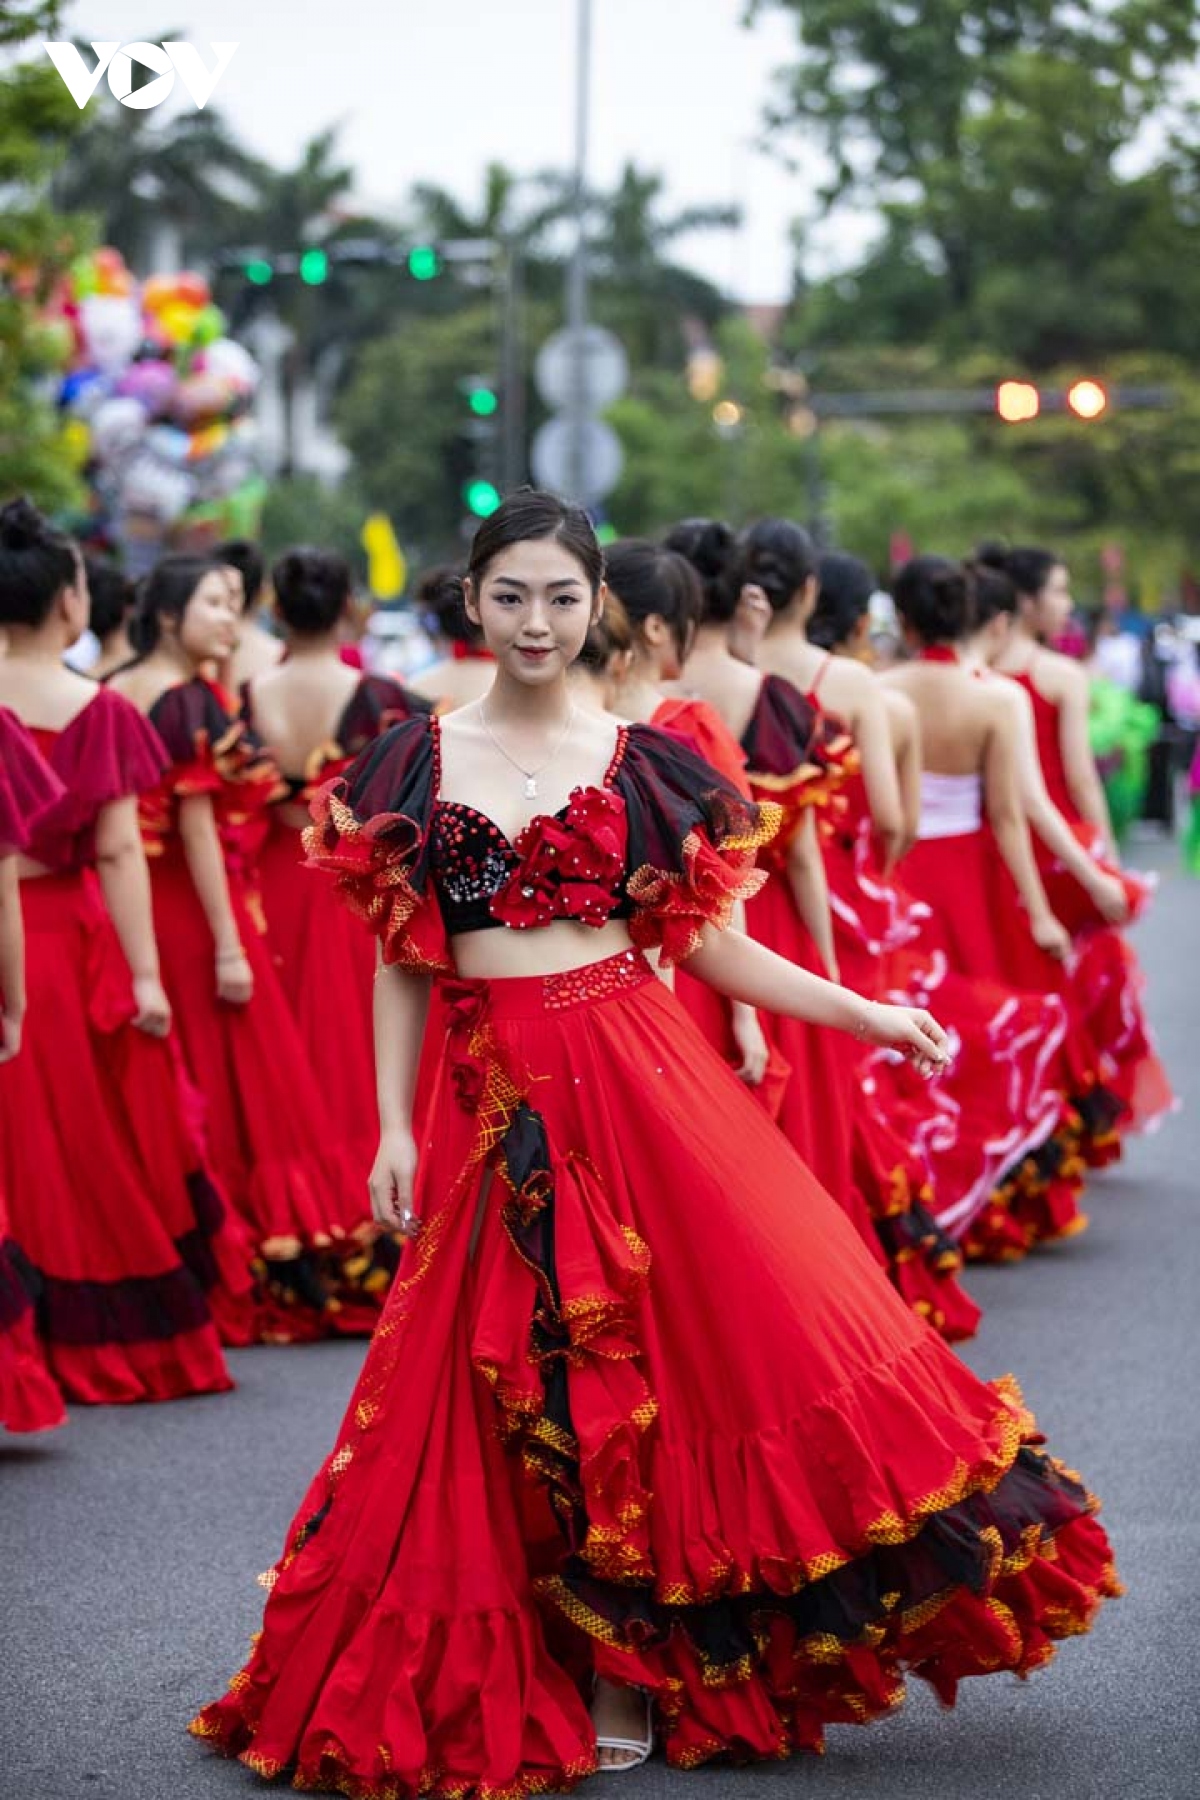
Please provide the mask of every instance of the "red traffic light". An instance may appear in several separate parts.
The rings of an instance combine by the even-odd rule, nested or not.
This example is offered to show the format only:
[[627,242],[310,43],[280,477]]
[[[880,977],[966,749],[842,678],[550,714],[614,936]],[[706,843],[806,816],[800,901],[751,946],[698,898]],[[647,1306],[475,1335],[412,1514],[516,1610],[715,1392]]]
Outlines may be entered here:
[[1082,379],[1075,382],[1068,388],[1066,398],[1068,409],[1080,419],[1089,421],[1100,417],[1107,409],[1109,402],[1108,393],[1102,384],[1090,379]]
[[1037,388],[1029,383],[1017,380],[1007,380],[999,385],[996,391],[995,402],[996,413],[1004,422],[1012,424],[1027,422],[1037,417],[1041,409],[1041,399]]

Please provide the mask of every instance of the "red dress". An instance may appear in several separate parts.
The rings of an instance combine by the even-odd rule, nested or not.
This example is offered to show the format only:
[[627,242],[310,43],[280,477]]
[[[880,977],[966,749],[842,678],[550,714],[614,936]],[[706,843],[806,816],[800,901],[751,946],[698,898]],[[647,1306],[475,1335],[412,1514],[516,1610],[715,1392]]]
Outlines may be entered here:
[[[198,677],[165,691],[148,714],[169,766],[140,809],[149,860],[164,982],[170,994],[188,1069],[206,1101],[209,1139],[217,1169],[252,1238],[263,1297],[257,1331],[267,1341],[305,1340],[331,1331],[358,1333],[371,1328],[395,1261],[394,1246],[371,1222],[361,1150],[315,1079],[263,934],[261,901],[254,881],[254,857],[267,832],[266,809],[280,788],[277,769],[242,722],[233,717],[220,689]],[[234,918],[254,979],[254,998],[245,1006],[226,1005],[216,994],[212,935],[189,871],[178,831],[179,802],[188,795],[210,796],[223,847]]]
[[[1106,923],[1076,879],[1035,839],[1039,866],[1052,909],[1073,936],[1075,955],[1069,974],[1072,998],[1099,1063],[1095,1081],[1102,1092],[1114,1094],[1124,1113],[1117,1127],[1134,1132],[1155,1127],[1176,1105],[1171,1084],[1154,1047],[1143,1006],[1144,977],[1134,952],[1121,932]],[[1146,884],[1116,868],[1106,856],[1096,831],[1080,816],[1070,792],[1062,753],[1058,707],[1038,690],[1031,670],[1012,677],[1024,687],[1033,705],[1039,755],[1046,785],[1052,800],[1081,841],[1108,872],[1121,878],[1134,916],[1144,909],[1149,891]],[[1091,1124],[1090,1095],[1080,1096],[1085,1119]],[[1101,1105],[1102,1125],[1107,1110]]]
[[[1108,1544],[1080,1481],[1045,1455],[1012,1383],[982,1384],[892,1292],[849,1223],[652,973],[641,946],[677,961],[758,882],[752,852],[775,823],[651,726],[625,727],[607,777],[509,842],[471,807],[438,802],[437,726],[398,726],[331,788],[308,842],[399,967],[436,973],[448,1018],[414,1195],[424,1228],[406,1255],[333,1452],[310,1487],[273,1574],[263,1630],[228,1695],[202,1711],[192,1730],[267,1778],[290,1770],[295,1787],[400,1797],[525,1796],[568,1785],[596,1769],[595,1738],[583,1696],[587,1671],[650,1690],[669,1761],[687,1768],[719,1755],[774,1758],[820,1746],[827,1722],[861,1722],[893,1710],[913,1669],[949,1702],[967,1674],[1037,1667],[1117,1589]],[[477,919],[522,930],[562,917],[599,923],[626,916],[634,947],[564,975],[485,981],[455,979],[446,939]],[[485,879],[460,881],[485,842],[497,856]]]
[[[698,698],[669,697],[656,708],[651,724],[679,739],[718,772],[747,799],[751,799],[745,753],[715,708]],[[733,1032],[731,1004],[726,997],[691,975],[683,968],[675,970],[674,987],[679,1001],[712,1046],[732,1068],[740,1067],[741,1057]],[[762,1081],[747,1089],[772,1118],[778,1120],[793,1072],[775,1043],[768,1040],[768,1062]]]
[[[36,1335],[34,1313],[37,1283],[27,1259],[11,1236],[4,1191],[0,1185],[0,1426],[16,1433],[48,1429],[63,1423],[66,1416],[62,1395],[48,1367]],[[0,706],[0,861],[24,850],[38,818],[61,796],[64,790],[13,713]]]
[[213,1316],[220,1309],[235,1323],[243,1316],[250,1281],[200,1144],[194,1111],[171,1040],[155,1040],[131,1026],[135,1010],[129,972],[92,869],[96,820],[104,806],[154,785],[162,765],[157,742],[138,712],[118,695],[102,688],[64,729],[30,731],[66,791],[34,824],[26,854],[51,872],[21,881],[29,1004],[22,1052],[0,1072],[0,1185],[9,1196],[13,1233],[39,1281],[38,1326],[51,1367],[69,1399],[99,1403],[158,1400],[231,1388]]
[[[275,806],[257,867],[270,951],[325,1103],[357,1157],[356,1194],[362,1193],[378,1146],[372,1018],[373,945],[341,904],[326,873],[305,869],[300,830],[285,821]],[[314,752],[303,779],[283,778],[288,792],[282,797],[294,804],[309,802],[322,782],[331,778],[390,726],[416,714],[429,714],[432,706],[388,677],[364,675],[343,711],[330,741]],[[243,690],[243,717],[252,732],[256,730],[249,687]],[[320,967],[322,979],[312,980],[312,971]]]

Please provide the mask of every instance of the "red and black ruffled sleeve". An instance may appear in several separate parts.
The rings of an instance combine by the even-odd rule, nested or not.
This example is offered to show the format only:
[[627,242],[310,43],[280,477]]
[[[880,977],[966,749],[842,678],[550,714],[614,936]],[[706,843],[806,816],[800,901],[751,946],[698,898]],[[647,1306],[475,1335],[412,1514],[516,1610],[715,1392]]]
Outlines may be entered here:
[[309,804],[313,822],[303,833],[308,866],[330,871],[345,902],[379,936],[384,962],[417,972],[453,972],[442,918],[430,878],[429,826],[437,787],[435,740],[429,718],[414,718],[390,728],[364,751],[344,774],[327,782]]
[[245,720],[237,716],[226,696],[214,685],[197,676],[164,692],[149,711],[149,719],[165,750],[170,765],[165,778],[165,790],[179,798],[202,794],[216,795],[229,788],[241,789],[243,801],[256,796],[265,801],[280,788],[275,764]]
[[337,734],[342,752],[348,757],[355,757],[393,726],[415,717],[428,717],[433,711],[433,703],[407,689],[390,677],[367,674],[362,678],[343,714]]
[[850,773],[856,752],[842,726],[823,712],[790,681],[770,673],[764,677],[755,710],[741,740],[746,752],[751,789],[756,799],[773,801],[783,808],[783,825],[773,850],[772,861],[779,861],[810,810],[829,808]]
[[755,895],[767,877],[754,866],[758,849],[772,840],[781,822],[780,809],[772,803],[756,804],[748,800],[718,772],[671,736],[650,726],[634,725],[627,730],[623,760],[612,783],[626,806],[628,841],[627,893],[633,905],[629,934],[641,948],[656,948],[664,965],[681,963],[699,947],[705,926],[727,927],[735,902]]
[[41,819],[64,795],[64,788],[17,717],[7,709],[0,706],[0,856],[7,856],[27,848]]

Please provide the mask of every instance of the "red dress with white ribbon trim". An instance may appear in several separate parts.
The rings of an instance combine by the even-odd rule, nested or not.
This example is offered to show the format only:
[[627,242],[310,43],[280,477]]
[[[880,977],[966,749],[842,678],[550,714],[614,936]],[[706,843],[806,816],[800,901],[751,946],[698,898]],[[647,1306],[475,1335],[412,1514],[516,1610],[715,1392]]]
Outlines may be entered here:
[[[277,768],[216,686],[197,677],[166,690],[148,712],[168,768],[141,804],[141,827],[148,854],[162,967],[189,1072],[205,1098],[210,1146],[220,1176],[250,1234],[261,1288],[258,1333],[265,1341],[303,1341],[325,1334],[370,1331],[396,1263],[395,1244],[371,1222],[361,1142],[319,1088],[267,944],[254,862],[269,829],[268,807],[280,788]],[[199,794],[210,798],[222,845],[234,919],[254,980],[253,998],[244,1007],[223,1003],[216,994],[213,937],[189,870],[179,831],[179,803]]]
[[[37,1280],[24,1253],[12,1237],[3,1187],[0,1183],[0,1427],[15,1432],[46,1430],[64,1422],[66,1414],[62,1395],[48,1367],[35,1331],[34,1308]],[[14,714],[0,706],[0,861],[25,850],[37,819],[62,796],[63,788]]]
[[13,1234],[35,1272],[39,1289],[37,1319],[48,1360],[68,1399],[98,1403],[159,1400],[231,1388],[213,1314],[237,1331],[246,1324],[250,1283],[241,1241],[211,1175],[190,1090],[173,1039],[156,1040],[132,1027],[135,1008],[129,971],[93,870],[97,819],[105,806],[153,787],[162,769],[161,749],[141,715],[120,696],[102,687],[64,729],[29,732],[66,791],[32,825],[25,854],[49,872],[21,880],[29,1008],[21,1054],[0,1072],[0,1181],[11,1207]]
[[[1075,953],[1071,973],[1071,993],[1099,1059],[1099,1082],[1125,1109],[1117,1124],[1118,1131],[1145,1131],[1157,1125],[1177,1104],[1169,1078],[1157,1054],[1146,1017],[1144,1002],[1145,979],[1136,955],[1121,931],[1106,923],[1080,885],[1039,841],[1034,840],[1040,869],[1053,912],[1073,935]],[[1032,703],[1040,758],[1048,793],[1079,839],[1106,871],[1122,880],[1133,919],[1144,913],[1151,891],[1150,883],[1119,869],[1107,855],[1098,834],[1079,813],[1069,789],[1062,750],[1058,706],[1039,691],[1032,669],[1013,676],[1026,690]]]
[[[272,1577],[263,1630],[228,1695],[202,1711],[192,1730],[266,1777],[289,1774],[296,1787],[385,1797],[520,1796],[568,1786],[597,1767],[586,1672],[649,1690],[669,1761],[686,1768],[719,1755],[774,1758],[820,1745],[828,1722],[861,1722],[894,1709],[911,1669],[949,1701],[965,1675],[1037,1667],[1117,1589],[1109,1547],[1082,1484],[1047,1456],[1012,1383],[981,1383],[892,1290],[847,1220],[654,975],[640,948],[678,960],[760,883],[753,854],[778,823],[652,726],[624,727],[606,780],[530,823],[514,844],[471,806],[440,802],[437,724],[398,725],[325,794],[307,842],[400,969],[433,972],[442,987],[446,1028],[419,1150],[415,1203],[423,1228],[405,1255],[333,1452],[306,1494]],[[566,974],[486,981],[455,978],[450,943],[461,931],[628,919],[629,949]]]

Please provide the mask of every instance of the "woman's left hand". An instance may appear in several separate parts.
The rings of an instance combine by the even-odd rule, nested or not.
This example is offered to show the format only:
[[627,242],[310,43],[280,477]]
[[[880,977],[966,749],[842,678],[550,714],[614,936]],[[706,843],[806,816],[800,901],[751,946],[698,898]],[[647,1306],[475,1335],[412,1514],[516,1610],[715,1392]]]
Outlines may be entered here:
[[741,1080],[752,1086],[759,1086],[766,1072],[769,1056],[768,1047],[755,1008],[734,1002],[731,1009],[731,1030],[741,1060],[736,1072]]
[[927,1078],[945,1069],[950,1063],[949,1042],[946,1032],[927,1010],[874,1002],[867,1005],[859,1035],[866,1041],[880,1047],[898,1050],[910,1060],[919,1073]]

